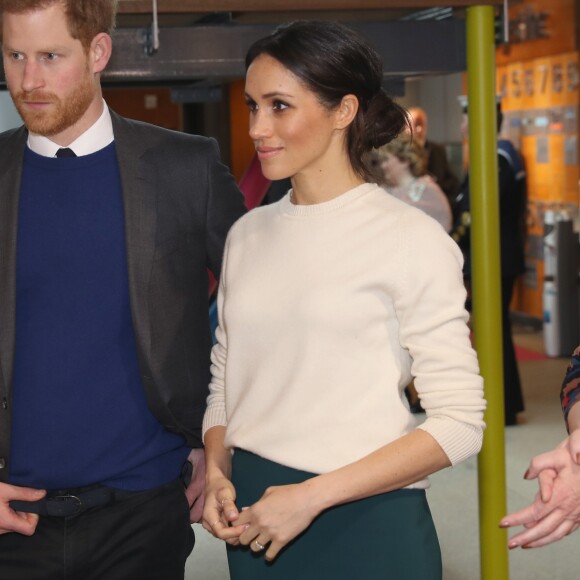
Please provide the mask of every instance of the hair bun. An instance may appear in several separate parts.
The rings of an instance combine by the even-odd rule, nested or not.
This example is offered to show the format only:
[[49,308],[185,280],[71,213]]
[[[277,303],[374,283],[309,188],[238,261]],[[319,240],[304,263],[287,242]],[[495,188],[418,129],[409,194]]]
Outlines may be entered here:
[[403,108],[394,102],[381,87],[373,96],[369,102],[365,116],[366,134],[369,148],[377,148],[389,142],[393,139],[409,126],[406,113]]

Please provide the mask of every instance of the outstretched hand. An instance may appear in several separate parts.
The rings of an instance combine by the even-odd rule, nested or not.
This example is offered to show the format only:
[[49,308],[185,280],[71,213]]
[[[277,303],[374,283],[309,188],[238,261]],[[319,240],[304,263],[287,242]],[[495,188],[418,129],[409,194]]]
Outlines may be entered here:
[[576,430],[552,451],[534,457],[524,477],[528,479],[539,479],[539,490],[533,502],[528,506],[503,518],[500,527],[510,527],[522,525],[526,528],[510,539],[508,545],[510,549],[518,547],[531,548],[543,546],[558,540],[576,530],[580,525],[580,430]]

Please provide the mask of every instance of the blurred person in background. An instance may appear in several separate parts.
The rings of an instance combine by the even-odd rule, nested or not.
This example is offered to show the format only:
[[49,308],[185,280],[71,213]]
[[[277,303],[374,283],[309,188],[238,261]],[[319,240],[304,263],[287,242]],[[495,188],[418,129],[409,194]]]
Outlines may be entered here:
[[427,161],[426,172],[431,175],[438,185],[443,190],[450,204],[457,194],[459,185],[459,181],[451,168],[446,151],[444,146],[428,139],[427,135],[428,121],[426,112],[421,107],[410,107],[408,110],[410,116],[413,136],[426,151]]
[[440,223],[446,232],[450,231],[452,223],[452,216],[450,204],[442,190],[432,178],[426,172],[426,154],[420,144],[409,133],[404,132],[395,139],[374,151],[383,177],[381,184],[388,193],[401,200],[420,209]]
[[[522,157],[510,141],[499,138],[497,151],[498,167],[499,223],[501,271],[502,343],[503,358],[504,400],[505,426],[517,425],[517,415],[524,410],[523,394],[513,341],[510,308],[516,282],[525,271],[525,245],[527,193],[526,174]],[[471,309],[471,233],[470,178],[468,170],[452,207],[454,220],[451,234],[464,254],[464,275],[469,298],[468,308]],[[467,103],[463,107],[461,128],[464,139],[468,139],[468,129],[469,125]],[[497,133],[501,130],[503,119],[500,103],[497,103]]]

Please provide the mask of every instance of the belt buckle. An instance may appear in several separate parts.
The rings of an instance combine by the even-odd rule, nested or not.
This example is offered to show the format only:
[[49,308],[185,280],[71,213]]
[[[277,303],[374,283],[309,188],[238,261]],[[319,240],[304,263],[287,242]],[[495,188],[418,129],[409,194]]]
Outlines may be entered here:
[[[76,515],[81,512],[82,505],[82,501],[77,496],[70,494],[64,494],[60,495],[52,496],[49,500],[56,503],[63,508],[62,511],[65,512],[65,506],[69,505],[72,506],[73,512],[69,515]],[[72,503],[67,503],[70,501]]]

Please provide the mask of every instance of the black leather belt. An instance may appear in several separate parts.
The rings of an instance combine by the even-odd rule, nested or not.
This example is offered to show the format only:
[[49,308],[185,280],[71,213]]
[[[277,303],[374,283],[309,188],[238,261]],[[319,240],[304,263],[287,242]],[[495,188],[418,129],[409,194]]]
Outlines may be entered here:
[[17,500],[10,501],[10,506],[13,510],[18,511],[37,514],[42,516],[65,517],[76,516],[92,508],[104,507],[127,498],[140,492],[120,490],[99,485],[90,487],[66,490],[51,491],[42,499],[32,502]]
[[[10,507],[16,511],[38,514],[42,516],[65,517],[77,516],[92,508],[104,507],[129,498],[141,492],[137,491],[126,491],[97,484],[92,486],[63,490],[49,491],[44,498],[33,502],[18,500],[13,500],[9,502]],[[192,476],[192,464],[186,460],[183,464],[179,479],[187,488]]]

